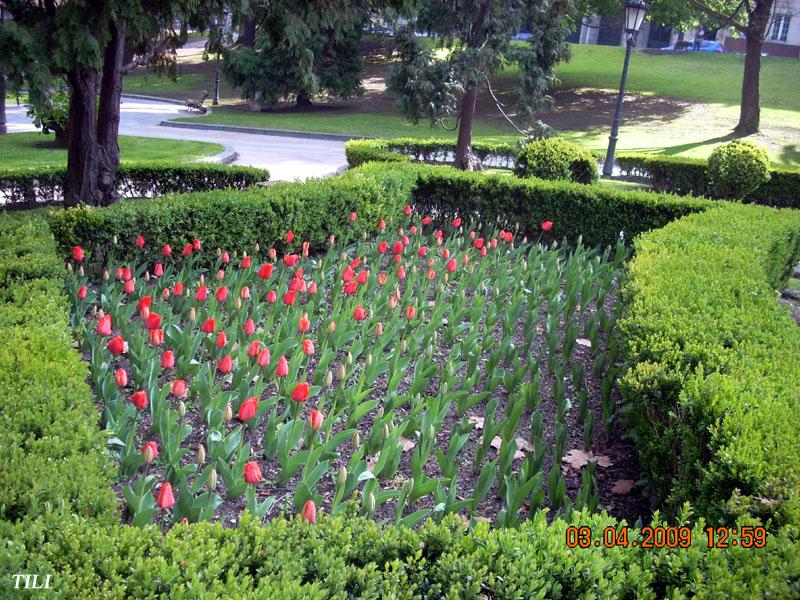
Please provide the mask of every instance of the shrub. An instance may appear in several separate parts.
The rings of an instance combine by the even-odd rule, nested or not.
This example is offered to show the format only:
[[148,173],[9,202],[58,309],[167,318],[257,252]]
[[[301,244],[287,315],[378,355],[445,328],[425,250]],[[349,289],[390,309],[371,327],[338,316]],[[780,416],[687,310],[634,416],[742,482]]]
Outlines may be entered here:
[[595,183],[599,177],[595,158],[587,151],[574,144],[558,138],[550,138],[531,142],[522,147],[517,157],[515,168],[515,174],[520,177],[535,177],[551,180],[568,180],[580,183]]
[[708,158],[708,173],[712,194],[719,198],[725,198],[741,200],[769,180],[769,160],[765,150],[748,141],[741,141],[735,140],[714,150]]
[[73,348],[66,299],[61,293],[65,270],[45,221],[39,214],[2,214],[0,219],[0,326],[3,332],[0,343],[0,465],[0,518],[13,521],[59,508],[82,515],[101,517],[105,523],[117,519],[114,495],[110,487],[114,470],[104,454],[104,437],[97,427],[98,415],[87,383],[88,367]]
[[[149,197],[172,193],[223,188],[242,189],[268,179],[269,173],[263,169],[207,163],[122,163],[117,172],[118,191],[123,198]],[[0,169],[0,196],[6,200],[8,206],[15,208],[33,208],[42,204],[53,204],[63,201],[62,190],[66,167],[44,167],[32,169]]]
[[[355,167],[369,161],[404,162],[411,160],[418,162],[445,163],[452,163],[455,150],[455,141],[447,139],[395,138],[391,139],[374,139],[352,140],[346,142],[345,149],[349,166]],[[483,166],[512,167],[518,151],[515,145],[479,142],[472,143],[472,150]]]
[[796,324],[787,310],[776,302],[774,290],[788,275],[800,256],[800,215],[792,211],[729,204],[687,217],[638,239],[625,295],[629,306],[621,323],[627,366],[620,389],[631,406],[629,412],[642,463],[655,490],[675,508],[687,499],[712,520],[729,521],[746,511],[776,525],[800,522],[800,440],[798,436],[800,379],[800,343]]

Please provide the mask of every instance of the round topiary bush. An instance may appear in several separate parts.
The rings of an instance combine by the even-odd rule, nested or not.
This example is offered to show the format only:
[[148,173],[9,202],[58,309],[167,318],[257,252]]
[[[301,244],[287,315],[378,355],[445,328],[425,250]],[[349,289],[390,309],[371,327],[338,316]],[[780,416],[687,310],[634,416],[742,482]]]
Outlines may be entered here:
[[524,145],[517,156],[515,168],[515,174],[520,177],[535,177],[551,180],[569,180],[574,182],[587,184],[596,182],[599,176],[596,161],[590,152],[574,144],[558,138],[549,138],[531,142]]
[[708,174],[710,182],[710,190],[713,195],[720,198],[741,200],[770,179],[770,163],[765,150],[748,141],[740,141],[736,140],[715,149],[711,154],[708,160]]

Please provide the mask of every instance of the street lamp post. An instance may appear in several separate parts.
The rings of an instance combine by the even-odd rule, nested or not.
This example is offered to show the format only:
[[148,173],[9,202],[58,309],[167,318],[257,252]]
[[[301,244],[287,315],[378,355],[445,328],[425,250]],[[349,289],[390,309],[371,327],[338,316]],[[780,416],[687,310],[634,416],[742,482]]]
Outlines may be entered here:
[[615,113],[605,161],[603,167],[603,175],[607,177],[611,176],[613,172],[614,157],[621,117],[621,112],[625,91],[628,70],[631,53],[639,30],[650,7],[646,0],[624,0],[625,20],[624,30],[626,34],[626,50],[618,97],[616,104]]

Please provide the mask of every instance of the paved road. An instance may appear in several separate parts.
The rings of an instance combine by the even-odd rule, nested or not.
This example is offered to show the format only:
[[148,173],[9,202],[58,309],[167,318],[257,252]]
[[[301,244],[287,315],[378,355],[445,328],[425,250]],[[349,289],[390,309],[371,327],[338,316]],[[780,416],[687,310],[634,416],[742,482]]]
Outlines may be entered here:
[[[343,141],[305,139],[289,137],[165,127],[158,125],[162,121],[186,115],[186,110],[180,105],[164,102],[124,98],[121,107],[121,134],[148,137],[216,142],[238,153],[239,157],[234,164],[238,164],[266,168],[270,171],[271,180],[291,180],[330,175],[346,164]],[[11,103],[7,110],[9,132],[35,131],[24,106],[17,107]]]

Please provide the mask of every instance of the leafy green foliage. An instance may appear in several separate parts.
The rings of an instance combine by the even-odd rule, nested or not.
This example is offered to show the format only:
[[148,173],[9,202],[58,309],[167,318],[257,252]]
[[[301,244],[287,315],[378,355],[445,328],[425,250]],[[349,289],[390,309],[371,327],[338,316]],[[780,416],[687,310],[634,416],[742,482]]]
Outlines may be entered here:
[[715,149],[709,157],[707,169],[710,181],[710,191],[718,198],[741,200],[769,180],[770,176],[769,172],[770,164],[765,150],[748,141],[741,141],[736,140]]
[[[370,161],[395,162],[405,162],[409,159],[420,162],[446,163],[451,162],[455,151],[455,141],[438,138],[425,139],[421,138],[393,138],[391,139],[364,139],[350,140],[345,143],[345,150],[349,166],[354,167]],[[510,144],[483,142],[472,143],[472,152],[482,165],[503,166],[507,167],[513,164],[518,151],[516,147]]]
[[[171,193],[223,188],[244,189],[258,182],[267,180],[270,174],[263,169],[215,164],[194,164],[161,162],[153,163],[142,163],[131,162],[120,165],[117,172],[118,187],[122,196],[132,198],[150,197]],[[61,202],[66,167],[44,167],[32,169],[0,169],[0,189],[9,203],[16,207],[32,208],[38,205]]]
[[642,463],[648,469],[652,486],[675,508],[688,498],[708,517],[727,522],[746,511],[776,525],[800,520],[800,486],[796,466],[800,458],[797,432],[800,349],[797,326],[786,309],[776,302],[774,288],[780,285],[800,256],[800,215],[793,211],[725,204],[703,213],[689,216],[638,240],[625,295],[630,303],[621,325],[628,369],[620,388],[631,407],[629,414]]
[[558,138],[551,138],[530,142],[524,145],[518,154],[515,165],[515,174],[520,177],[534,177],[550,180],[568,180],[583,184],[595,183],[599,178],[596,159],[590,152],[574,144]]

